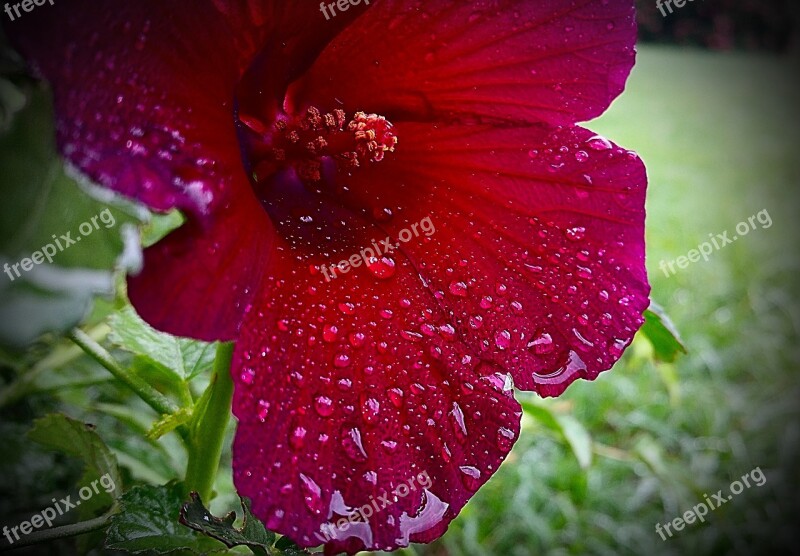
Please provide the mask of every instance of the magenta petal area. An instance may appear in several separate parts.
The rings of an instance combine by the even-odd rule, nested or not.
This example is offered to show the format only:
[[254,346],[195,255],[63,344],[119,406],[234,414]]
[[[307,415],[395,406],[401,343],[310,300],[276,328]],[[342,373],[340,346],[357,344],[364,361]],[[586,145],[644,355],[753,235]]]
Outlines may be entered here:
[[[353,208],[377,217],[385,234],[395,238],[412,236],[399,248],[415,267],[423,284],[434,294],[436,305],[448,315],[455,331],[476,356],[513,374],[516,387],[555,397],[577,378],[593,379],[612,366],[632,340],[643,320],[642,314],[649,303],[649,290],[644,263],[644,238],[646,173],[639,156],[583,128],[538,126],[520,129],[500,129],[481,126],[430,126],[422,124],[399,124],[396,129],[400,142],[395,153],[380,164],[339,180],[345,201]],[[419,223],[426,218],[436,231],[427,237]],[[392,176],[393,186],[381,182],[377,176]],[[416,235],[408,233],[416,225]]]
[[326,48],[311,70],[290,88],[289,100],[295,107],[310,104],[326,109],[362,110],[385,115],[394,121],[475,120],[570,124],[596,117],[620,94],[634,62],[636,30],[634,6],[632,0],[500,0],[489,2],[469,2],[461,0],[426,0],[422,2],[384,0],[376,4],[352,26],[346,29]]
[[491,477],[510,450],[519,433],[520,407],[512,397],[512,381],[507,374],[469,354],[455,337],[451,326],[409,261],[399,258],[353,269],[345,276],[326,282],[319,270],[301,267],[266,282],[246,316],[234,360],[235,398],[233,408],[239,423],[233,447],[235,484],[239,493],[252,499],[254,511],[270,529],[285,534],[306,548],[325,543],[327,553],[373,549],[391,550],[415,542],[428,542],[440,536],[475,491]]
[[73,0],[42,6],[6,27],[13,42],[53,88],[60,151],[76,168],[98,183],[160,211],[178,208],[186,214],[187,225],[146,251],[144,273],[129,280],[129,293],[135,307],[150,324],[168,333],[208,340],[235,340],[243,311],[266,266],[275,230],[252,191],[248,167],[243,163],[234,111],[255,105],[253,112],[273,110],[277,99],[283,98],[286,83],[308,66],[325,43],[355,16],[327,22],[321,17],[308,21],[309,6],[275,0],[196,1],[180,7],[158,0],[140,0],[122,3],[109,0]]

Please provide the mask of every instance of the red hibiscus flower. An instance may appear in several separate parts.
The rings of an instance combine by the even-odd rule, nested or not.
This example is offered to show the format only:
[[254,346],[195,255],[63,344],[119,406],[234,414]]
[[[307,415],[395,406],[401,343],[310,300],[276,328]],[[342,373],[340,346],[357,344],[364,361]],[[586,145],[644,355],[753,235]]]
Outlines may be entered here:
[[239,421],[234,448],[235,484],[269,526],[307,547],[325,542],[327,550],[389,549],[437,538],[508,454],[519,432],[520,411],[511,386],[557,396],[576,378],[593,379],[617,360],[641,323],[649,292],[644,267],[645,170],[638,156],[574,124],[601,114],[622,90],[634,60],[635,26],[633,0],[386,0],[329,6],[324,15],[315,1],[199,1],[190,3],[85,1],[38,8],[11,26],[15,41],[54,88],[60,146],[67,159],[93,180],[160,211],[177,207],[186,214],[187,224],[147,251],[143,273],[129,281],[130,298],[141,315],[160,330],[205,340],[236,340],[234,412]]

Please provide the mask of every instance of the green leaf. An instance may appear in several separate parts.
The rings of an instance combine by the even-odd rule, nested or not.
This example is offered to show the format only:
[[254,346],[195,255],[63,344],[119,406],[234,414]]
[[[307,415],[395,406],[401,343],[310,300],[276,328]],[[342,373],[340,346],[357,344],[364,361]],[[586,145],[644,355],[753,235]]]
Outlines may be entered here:
[[120,348],[144,358],[168,375],[168,379],[184,382],[192,379],[202,372],[212,367],[216,350],[216,344],[175,337],[155,330],[140,318],[129,305],[111,316],[109,323],[112,329],[110,340]]
[[676,328],[662,307],[656,303],[651,301],[650,308],[644,312],[645,322],[640,332],[646,337],[653,347],[655,356],[657,360],[669,363],[674,362],[679,353],[688,353]]
[[181,512],[183,489],[181,483],[170,483],[163,486],[144,485],[132,488],[121,499],[122,511],[111,518],[111,522],[106,536],[106,548],[122,550],[136,554],[146,553],[151,554],[209,554],[225,551],[224,546],[215,540],[197,533],[179,524],[179,516]]
[[221,518],[214,517],[204,506],[199,496],[193,492],[190,501],[184,504],[181,510],[180,521],[185,525],[220,541],[230,548],[238,546],[245,546],[258,556],[264,556],[278,554],[300,555],[308,553],[300,549],[292,542],[284,537],[276,542],[276,535],[265,528],[264,524],[253,515],[250,508],[250,500],[246,498],[240,498],[243,510],[243,521],[241,529],[233,526],[237,516],[233,511]]
[[106,493],[114,500],[121,496],[122,486],[122,481],[117,464],[116,458],[100,437],[95,431],[93,425],[83,423],[60,414],[52,414],[36,420],[33,428],[28,435],[31,440],[53,450],[82,460],[85,464],[85,474],[81,486],[86,486],[94,480],[99,479],[103,481],[101,494]]
[[592,461],[592,442],[591,437],[586,429],[577,419],[570,415],[556,413],[548,406],[540,402],[522,399],[520,403],[525,414],[534,419],[557,435],[560,439],[570,447],[582,469],[588,469]]
[[570,415],[560,415],[556,417],[561,429],[561,433],[571,448],[581,468],[585,470],[590,467],[592,460],[592,442],[591,437],[585,427],[576,419]]

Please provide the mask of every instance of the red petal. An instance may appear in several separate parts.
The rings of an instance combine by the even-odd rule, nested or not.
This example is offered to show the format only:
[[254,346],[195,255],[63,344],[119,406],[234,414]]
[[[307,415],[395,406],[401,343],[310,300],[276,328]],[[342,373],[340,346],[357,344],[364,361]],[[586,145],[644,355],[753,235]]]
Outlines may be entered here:
[[[540,126],[526,129],[496,129],[477,126],[433,128],[424,124],[401,124],[395,127],[400,141],[392,156],[345,179],[350,206],[379,216],[389,209],[396,217],[379,224],[393,238],[416,224],[419,233],[401,246],[474,354],[513,374],[516,386],[546,395],[559,395],[577,377],[592,379],[615,363],[641,324],[649,293],[644,263],[645,169],[636,154],[618,147],[584,129]],[[436,233],[426,238],[417,223],[429,216]]]
[[380,113],[396,123],[404,119],[409,121],[479,118],[566,124],[586,120],[601,114],[621,91],[634,62],[636,31],[633,0],[555,0],[551,1],[507,0],[477,3],[460,0],[427,0],[423,2],[385,0],[376,4],[329,45],[307,75],[292,87],[291,100],[297,107],[312,104],[324,109],[339,108]]
[[146,250],[144,269],[140,275],[128,278],[128,294],[138,313],[155,328],[179,336],[184,336],[209,341],[236,339],[243,313],[253,293],[253,284],[258,284],[270,260],[274,229],[262,207],[252,196],[244,193],[221,209],[205,229],[191,220],[154,246]]
[[[468,355],[449,333],[436,331],[448,321],[407,260],[399,260],[392,270],[385,269],[380,280],[362,265],[343,277],[326,282],[322,274],[304,267],[267,283],[244,322],[234,363],[236,388],[234,412],[240,421],[234,444],[234,477],[238,492],[253,499],[254,512],[272,529],[287,535],[305,547],[326,541],[324,525],[333,522],[328,550],[392,549],[413,542],[428,542],[440,536],[477,488],[490,478],[509,451],[519,432],[520,406],[511,398],[510,379]],[[336,529],[335,523],[352,508],[368,506],[375,500],[379,507],[366,523]],[[381,497],[399,488],[397,500],[384,507]],[[347,228],[360,226],[351,217]],[[359,228],[358,233],[368,237],[367,229]]]

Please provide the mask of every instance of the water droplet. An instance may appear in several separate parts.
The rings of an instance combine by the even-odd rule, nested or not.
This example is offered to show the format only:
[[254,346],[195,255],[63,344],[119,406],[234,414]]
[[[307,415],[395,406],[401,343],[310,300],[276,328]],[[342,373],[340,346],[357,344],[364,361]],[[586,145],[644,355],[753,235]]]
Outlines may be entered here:
[[498,448],[503,451],[508,451],[512,448],[515,439],[515,435],[513,431],[505,427],[500,427],[497,432],[496,443]]
[[258,401],[258,405],[257,416],[261,423],[265,422],[269,412],[270,403],[262,399]]
[[352,385],[352,381],[350,379],[346,378],[341,378],[337,383],[339,389],[343,391],[347,391],[351,389]]
[[334,356],[334,365],[339,368],[343,368],[349,366],[351,361],[349,356],[343,353],[339,353]]
[[352,460],[358,462],[366,461],[368,457],[363,445],[361,434],[361,432],[358,428],[354,427],[343,432],[342,439],[342,446],[347,456]]
[[457,439],[462,442],[467,438],[467,430],[462,409],[460,407],[457,402],[453,402],[453,408],[450,413],[452,417],[453,428]]
[[460,297],[467,297],[467,288],[468,290],[467,284],[461,281],[452,281],[449,286],[449,290],[451,294]]
[[554,348],[552,337],[548,333],[543,333],[530,341],[527,345],[528,349],[533,349],[536,354],[543,355],[552,352]]
[[454,340],[456,336],[456,332],[453,326],[449,324],[444,324],[439,327],[439,333],[445,340],[450,341]]
[[566,230],[565,233],[566,237],[571,241],[579,241],[583,239],[585,235],[585,227],[574,227]]
[[355,311],[355,305],[352,303],[348,302],[338,303],[338,307],[341,312],[347,315],[352,315]]
[[444,463],[448,463],[452,460],[452,455],[450,450],[446,443],[444,443],[441,450],[441,455],[444,462]]
[[587,140],[586,143],[592,150],[599,151],[605,151],[611,149],[613,146],[611,142],[607,139],[599,135],[595,135]]
[[329,324],[324,326],[323,331],[323,340],[328,343],[332,343],[335,342],[338,336],[338,327],[335,325],[331,325]]
[[589,156],[587,152],[582,150],[576,151],[575,158],[578,162],[584,162],[588,160]]
[[364,333],[360,332],[354,332],[349,335],[349,341],[350,345],[356,348],[362,347],[364,345],[366,337]]
[[470,316],[468,320],[469,322],[470,327],[474,329],[479,329],[482,327],[483,323],[483,317],[479,315],[473,315],[475,316]]
[[367,261],[367,268],[377,279],[389,279],[396,273],[396,265],[394,260],[385,256],[380,258],[372,257]]
[[271,530],[275,530],[279,528],[285,513],[282,509],[278,508],[274,508],[268,512],[268,517],[266,522],[267,528]]
[[313,479],[301,473],[299,475],[301,488],[306,506],[313,514],[318,515],[322,514],[323,508],[322,491],[318,484]]
[[381,445],[385,450],[386,452],[391,454],[395,452],[398,446],[397,442],[393,440],[388,439],[381,441]]
[[511,333],[507,330],[503,330],[495,333],[495,344],[498,349],[504,350],[510,347],[511,343]]
[[241,374],[240,377],[241,382],[247,385],[252,385],[254,381],[255,375],[255,371],[252,367],[248,367],[244,369]]
[[394,387],[388,390],[387,393],[388,396],[393,405],[398,409],[402,407],[403,403],[404,393],[402,389]]
[[613,357],[618,358],[622,355],[627,345],[627,341],[620,339],[614,339],[609,342],[608,347],[609,352]]
[[320,416],[324,417],[328,417],[333,414],[334,409],[333,400],[325,395],[318,395],[314,401],[316,411]]
[[361,408],[363,417],[366,422],[370,424],[376,423],[378,419],[380,408],[380,404],[375,398],[366,398],[362,400]]
[[461,476],[464,486],[471,491],[475,491],[479,488],[480,484],[481,473],[480,470],[473,466],[460,466]]
[[294,451],[299,451],[303,448],[307,431],[304,427],[298,425],[291,433],[289,439],[289,443],[291,447]]

